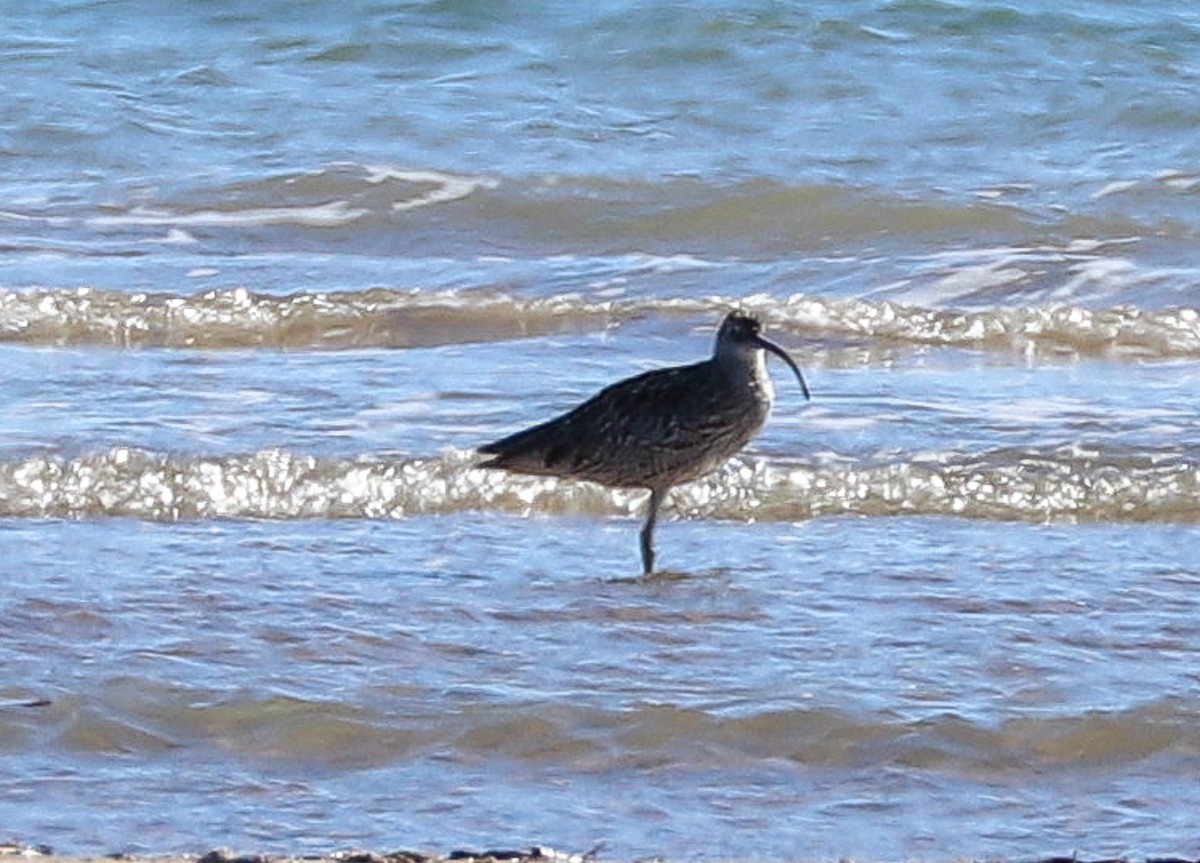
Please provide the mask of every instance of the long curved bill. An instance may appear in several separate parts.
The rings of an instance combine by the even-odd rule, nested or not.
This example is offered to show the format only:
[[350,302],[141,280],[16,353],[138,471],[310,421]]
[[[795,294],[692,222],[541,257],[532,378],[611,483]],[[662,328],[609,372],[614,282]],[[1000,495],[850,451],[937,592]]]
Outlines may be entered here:
[[806,400],[811,400],[810,392],[799,367],[785,349],[761,335],[756,335],[755,340],[757,345],[779,357],[790,367],[797,377]]

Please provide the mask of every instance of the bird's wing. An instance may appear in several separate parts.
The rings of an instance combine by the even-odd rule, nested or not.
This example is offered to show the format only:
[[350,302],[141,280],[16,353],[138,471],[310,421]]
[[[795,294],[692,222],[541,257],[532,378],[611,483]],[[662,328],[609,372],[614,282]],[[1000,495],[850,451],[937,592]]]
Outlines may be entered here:
[[653,446],[670,448],[675,440],[690,438],[714,419],[713,403],[720,401],[712,390],[696,383],[704,380],[694,365],[650,371],[611,385],[567,413],[479,448],[480,453],[494,457],[481,465],[534,473],[597,478],[597,471],[642,457],[634,453]]

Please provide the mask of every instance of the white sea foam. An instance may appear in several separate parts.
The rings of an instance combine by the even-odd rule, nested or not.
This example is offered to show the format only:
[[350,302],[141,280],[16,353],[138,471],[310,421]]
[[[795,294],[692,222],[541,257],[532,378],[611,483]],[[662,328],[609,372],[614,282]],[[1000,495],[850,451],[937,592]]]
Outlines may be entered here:
[[325,228],[347,225],[367,215],[368,210],[352,206],[346,201],[332,201],[324,204],[289,207],[254,207],[238,210],[216,210],[174,211],[162,208],[136,207],[123,214],[90,217],[85,221],[90,226],[100,228],[139,226],[204,227],[245,227],[289,224]]

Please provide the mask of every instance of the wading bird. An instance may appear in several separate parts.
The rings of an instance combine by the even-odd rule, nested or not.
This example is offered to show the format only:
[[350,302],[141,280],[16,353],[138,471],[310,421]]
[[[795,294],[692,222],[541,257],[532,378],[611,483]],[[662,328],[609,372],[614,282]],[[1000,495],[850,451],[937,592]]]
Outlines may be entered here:
[[640,537],[643,571],[650,575],[654,565],[653,535],[660,506],[670,487],[699,478],[725,463],[757,434],[769,415],[775,393],[765,367],[765,351],[780,357],[794,372],[806,399],[811,397],[799,367],[785,350],[762,335],[760,321],[749,315],[736,311],[727,315],[718,329],[712,357],[699,363],[649,371],[610,385],[566,414],[480,447],[477,451],[490,457],[479,466],[529,474],[586,480],[617,488],[646,488],[650,493],[647,515]]

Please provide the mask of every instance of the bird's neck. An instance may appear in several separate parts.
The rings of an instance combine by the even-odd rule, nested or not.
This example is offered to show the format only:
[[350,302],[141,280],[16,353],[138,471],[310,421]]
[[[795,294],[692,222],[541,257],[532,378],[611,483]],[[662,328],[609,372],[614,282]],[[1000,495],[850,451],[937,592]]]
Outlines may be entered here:
[[754,353],[752,365],[752,376],[753,384],[769,406],[774,400],[775,393],[771,378],[767,370],[765,352],[757,349]]
[[755,350],[720,353],[714,358],[725,374],[728,380],[735,386],[749,388],[770,404],[774,398],[774,389],[766,367],[766,359],[764,350]]

